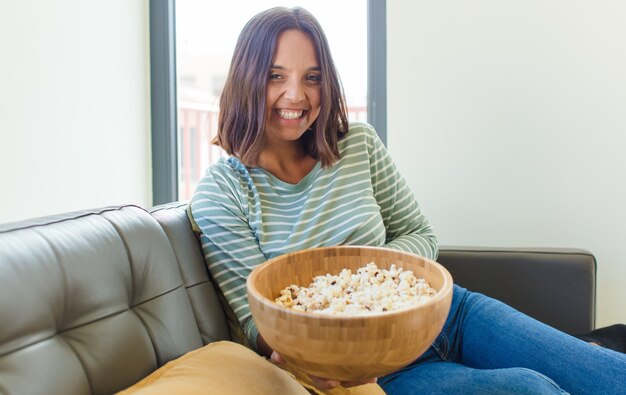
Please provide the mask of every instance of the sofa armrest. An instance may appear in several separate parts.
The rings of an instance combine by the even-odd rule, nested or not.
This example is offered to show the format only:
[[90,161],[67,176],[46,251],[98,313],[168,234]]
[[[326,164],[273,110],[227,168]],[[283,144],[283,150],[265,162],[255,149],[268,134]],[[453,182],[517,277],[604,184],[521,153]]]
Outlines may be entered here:
[[441,246],[438,261],[449,270],[455,283],[472,291],[479,292],[500,300],[526,314],[545,323],[570,334],[579,334],[593,330],[595,326],[596,262],[595,257],[590,252],[579,249],[556,249],[494,248]]

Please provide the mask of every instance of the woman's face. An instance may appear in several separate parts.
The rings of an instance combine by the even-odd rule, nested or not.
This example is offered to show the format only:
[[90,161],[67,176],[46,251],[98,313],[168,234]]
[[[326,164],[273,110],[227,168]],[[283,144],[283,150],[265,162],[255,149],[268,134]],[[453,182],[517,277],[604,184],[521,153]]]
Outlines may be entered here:
[[302,135],[312,124],[318,116],[320,111],[321,83],[321,73],[314,44],[307,34],[299,30],[291,29],[283,32],[278,37],[276,50],[270,71],[266,94],[266,126],[265,133],[266,143],[292,141],[299,139]]

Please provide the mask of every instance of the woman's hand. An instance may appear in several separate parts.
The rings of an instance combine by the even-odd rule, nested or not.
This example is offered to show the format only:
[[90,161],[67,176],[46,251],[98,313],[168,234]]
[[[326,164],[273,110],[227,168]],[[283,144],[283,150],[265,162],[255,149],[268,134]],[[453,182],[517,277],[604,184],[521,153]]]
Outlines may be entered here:
[[[317,376],[309,375],[315,387],[321,390],[326,390],[334,388],[340,385],[344,387],[351,387],[371,383],[376,383],[378,378],[372,378],[363,380],[355,381],[341,381],[318,377]],[[281,356],[275,351],[273,351],[270,358],[271,361],[276,364],[281,364],[285,362]]]

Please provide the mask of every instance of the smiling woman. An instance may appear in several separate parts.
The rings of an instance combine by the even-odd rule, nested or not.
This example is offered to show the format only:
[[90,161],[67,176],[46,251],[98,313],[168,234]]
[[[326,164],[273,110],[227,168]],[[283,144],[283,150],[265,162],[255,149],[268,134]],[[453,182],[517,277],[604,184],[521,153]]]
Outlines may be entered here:
[[[220,100],[220,112],[216,142],[231,156],[209,167],[199,183],[191,202],[191,213],[201,232],[202,242],[209,269],[228,304],[250,344],[266,357],[277,356],[258,333],[248,305],[245,281],[251,270],[270,257],[305,248],[324,245],[359,244],[382,246],[387,242],[387,235],[398,233],[395,242],[411,246],[422,255],[434,256],[436,250],[434,237],[411,192],[399,176],[384,147],[371,126],[360,123],[349,123],[342,89],[324,32],[312,14],[301,8],[276,7],[256,14],[244,27],[237,41],[227,79]],[[333,380],[312,378],[320,389],[333,386]],[[376,378],[358,377],[359,381],[342,383],[347,386],[368,383]]]

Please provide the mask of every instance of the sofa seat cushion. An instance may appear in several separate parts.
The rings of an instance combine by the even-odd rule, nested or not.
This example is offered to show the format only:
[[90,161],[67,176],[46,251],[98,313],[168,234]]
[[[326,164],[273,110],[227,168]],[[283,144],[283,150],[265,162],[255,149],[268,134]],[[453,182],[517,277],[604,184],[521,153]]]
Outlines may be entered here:
[[[139,395],[184,394],[188,395],[203,394],[246,394],[253,395],[280,394],[307,395],[311,393],[322,394],[311,386],[310,380],[301,373],[296,371],[297,378],[291,373],[276,366],[246,347],[230,341],[222,341],[212,343],[186,354],[175,360],[171,361],[128,389],[121,391],[116,395]],[[385,395],[379,385],[369,384],[348,389],[341,387],[325,392],[330,395]]]

